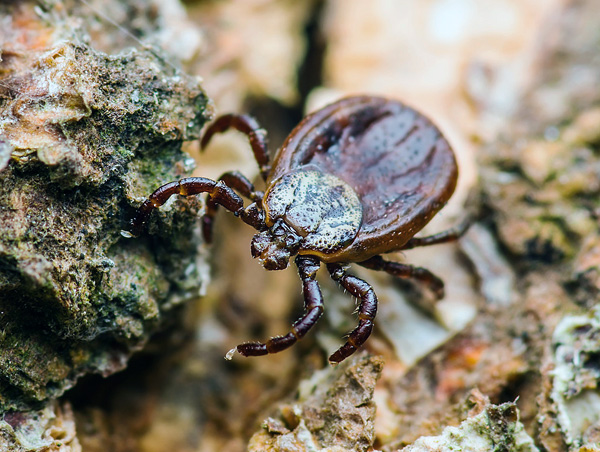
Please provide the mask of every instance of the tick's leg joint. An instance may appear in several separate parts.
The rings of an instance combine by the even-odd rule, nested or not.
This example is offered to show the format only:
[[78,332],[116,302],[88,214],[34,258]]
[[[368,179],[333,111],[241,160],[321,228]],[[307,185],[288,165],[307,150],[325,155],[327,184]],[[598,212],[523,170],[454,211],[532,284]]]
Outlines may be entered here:
[[[221,187],[227,187],[228,190],[237,191],[243,196],[250,199],[256,203],[262,200],[263,193],[254,190],[254,186],[247,178],[237,171],[231,171],[223,174],[219,179],[217,183]],[[214,220],[220,203],[215,195],[211,194],[207,197],[205,213],[202,219],[202,225],[204,240],[208,243],[212,243],[212,232]],[[258,217],[260,216],[249,209],[244,210],[242,205],[239,209],[233,211],[234,215],[240,217],[243,221],[259,230],[263,230],[261,225],[265,221]],[[254,209],[258,210],[255,205]]]
[[359,322],[356,328],[352,331],[348,337],[347,342],[328,358],[331,363],[339,363],[351,355],[365,342],[372,332],[373,326],[373,321],[376,315],[378,301],[374,291],[370,284],[363,280],[347,273],[346,267],[339,264],[328,264],[327,267],[330,274],[333,279],[352,295],[360,300],[358,310],[358,314]]
[[246,223],[253,227],[259,231],[263,231],[267,229],[265,222],[264,211],[259,208],[258,203],[254,202],[245,209],[241,215],[241,219]]

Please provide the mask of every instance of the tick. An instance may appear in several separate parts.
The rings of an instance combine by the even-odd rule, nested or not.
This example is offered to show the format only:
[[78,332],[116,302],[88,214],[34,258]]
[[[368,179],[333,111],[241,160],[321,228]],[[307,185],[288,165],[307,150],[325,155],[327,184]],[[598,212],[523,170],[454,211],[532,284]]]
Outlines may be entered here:
[[[432,122],[416,111],[397,101],[373,96],[356,96],[335,102],[305,117],[287,138],[270,164],[265,131],[250,116],[233,114],[221,116],[209,126],[201,141],[203,149],[214,134],[234,129],[247,136],[266,187],[265,192],[257,191],[249,180],[237,171],[226,172],[216,181],[201,177],[190,177],[161,186],[139,207],[130,227],[131,235],[140,235],[152,212],[175,194],[186,196],[208,193],[202,228],[206,242],[211,242],[213,222],[218,206],[223,206],[259,232],[251,240],[251,253],[266,270],[284,270],[293,255],[303,287],[305,313],[293,325],[289,333],[260,342],[249,342],[238,345],[234,350],[245,356],[258,356],[282,351],[304,337],[322,315],[324,308],[322,293],[316,279],[318,269],[324,263],[332,279],[358,300],[358,325],[349,335],[346,342],[328,360],[337,364],[354,353],[370,336],[377,309],[377,297],[371,285],[348,272],[349,264],[354,263],[372,270],[380,270],[397,277],[418,279],[439,297],[443,297],[443,282],[428,270],[383,259],[382,254],[456,240],[466,230],[467,224],[427,237],[414,237],[446,203],[455,189],[458,171],[454,155],[449,144]],[[245,208],[242,196],[252,202]]]

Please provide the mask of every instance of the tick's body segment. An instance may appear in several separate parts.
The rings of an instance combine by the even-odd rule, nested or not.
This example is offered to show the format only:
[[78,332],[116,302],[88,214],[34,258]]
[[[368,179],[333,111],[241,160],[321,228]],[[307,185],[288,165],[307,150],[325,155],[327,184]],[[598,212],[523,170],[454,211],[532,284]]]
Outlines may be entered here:
[[[245,356],[257,356],[284,350],[303,337],[323,313],[323,299],[315,277],[321,262],[325,262],[332,278],[359,300],[359,324],[350,334],[345,344],[329,358],[331,362],[340,362],[358,349],[371,334],[377,307],[377,296],[367,282],[346,273],[347,264],[354,262],[367,268],[384,271],[398,277],[413,277],[425,283],[439,296],[443,296],[443,282],[427,270],[384,260],[380,254],[455,240],[465,231],[467,225],[429,237],[413,238],[449,199],[456,185],[457,168],[454,156],[446,140],[428,119],[399,102],[377,97],[363,96],[343,99],[306,117],[292,132],[276,154],[272,166],[269,162],[264,132],[252,118],[240,115],[228,115],[218,118],[208,129],[202,141],[203,148],[214,134],[233,128],[247,135],[267,188],[264,194],[255,190],[251,182],[237,172],[226,172],[218,182],[203,178],[188,178],[159,187],[142,205],[131,224],[131,232],[138,236],[152,212],[174,194],[189,195],[208,192],[206,211],[203,220],[203,230],[206,241],[211,242],[213,218],[220,204],[259,231],[252,240],[251,253],[268,270],[285,269],[293,255],[304,288],[305,314],[293,325],[288,335],[272,338],[264,343],[254,342],[238,345],[236,351]],[[253,202],[246,208],[236,191]]]

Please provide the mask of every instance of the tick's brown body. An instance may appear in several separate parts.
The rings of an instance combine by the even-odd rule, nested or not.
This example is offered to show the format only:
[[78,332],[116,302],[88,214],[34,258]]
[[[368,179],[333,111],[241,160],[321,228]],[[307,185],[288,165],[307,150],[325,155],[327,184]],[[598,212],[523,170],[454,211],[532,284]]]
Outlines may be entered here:
[[[153,209],[159,207],[173,194],[190,195],[208,192],[207,208],[203,221],[205,239],[210,242],[214,215],[218,205],[222,205],[259,231],[252,241],[251,252],[267,270],[285,269],[293,254],[303,285],[306,313],[293,325],[290,334],[269,339],[266,343],[253,342],[239,345],[236,350],[244,356],[254,356],[281,351],[302,338],[323,313],[322,295],[315,278],[321,262],[325,262],[332,278],[360,301],[358,310],[359,324],[342,347],[330,357],[330,362],[340,362],[354,352],[371,334],[377,307],[376,294],[368,283],[345,272],[348,264],[354,262],[371,269],[382,270],[399,277],[414,277],[424,282],[440,297],[443,293],[443,283],[427,270],[384,260],[380,254],[453,240],[465,231],[465,226],[430,237],[413,238],[449,199],[456,185],[457,169],[454,156],[446,140],[428,119],[399,102],[377,97],[362,96],[343,99],[308,116],[294,129],[276,155],[270,167],[264,133],[252,118],[240,115],[224,115],[209,127],[202,141],[205,146],[214,134],[232,128],[247,134],[267,188],[265,193],[255,191],[252,183],[237,172],[225,173],[218,182],[203,178],[189,178],[162,186],[140,207],[131,227],[132,233],[139,234]],[[236,191],[253,202],[246,209]]]

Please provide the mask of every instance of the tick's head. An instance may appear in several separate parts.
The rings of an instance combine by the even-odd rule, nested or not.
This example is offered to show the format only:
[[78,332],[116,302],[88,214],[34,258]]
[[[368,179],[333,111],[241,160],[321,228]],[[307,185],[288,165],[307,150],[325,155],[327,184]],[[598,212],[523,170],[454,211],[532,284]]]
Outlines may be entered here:
[[[362,206],[357,194],[350,186],[337,176],[312,168],[302,168],[283,175],[269,186],[262,203],[265,213],[265,222],[274,238],[270,239],[266,235],[258,234],[253,242],[253,253],[283,260],[284,250],[288,250],[295,254],[300,250],[300,254],[309,254],[317,256],[330,255],[342,249],[355,239],[362,223]],[[285,268],[281,262],[275,268]],[[269,243],[275,244],[269,247]]]
[[292,229],[279,219],[269,230],[258,233],[254,236],[251,243],[251,252],[253,257],[258,259],[261,265],[267,270],[282,270],[288,267],[290,257],[298,252],[300,244],[302,238]]

